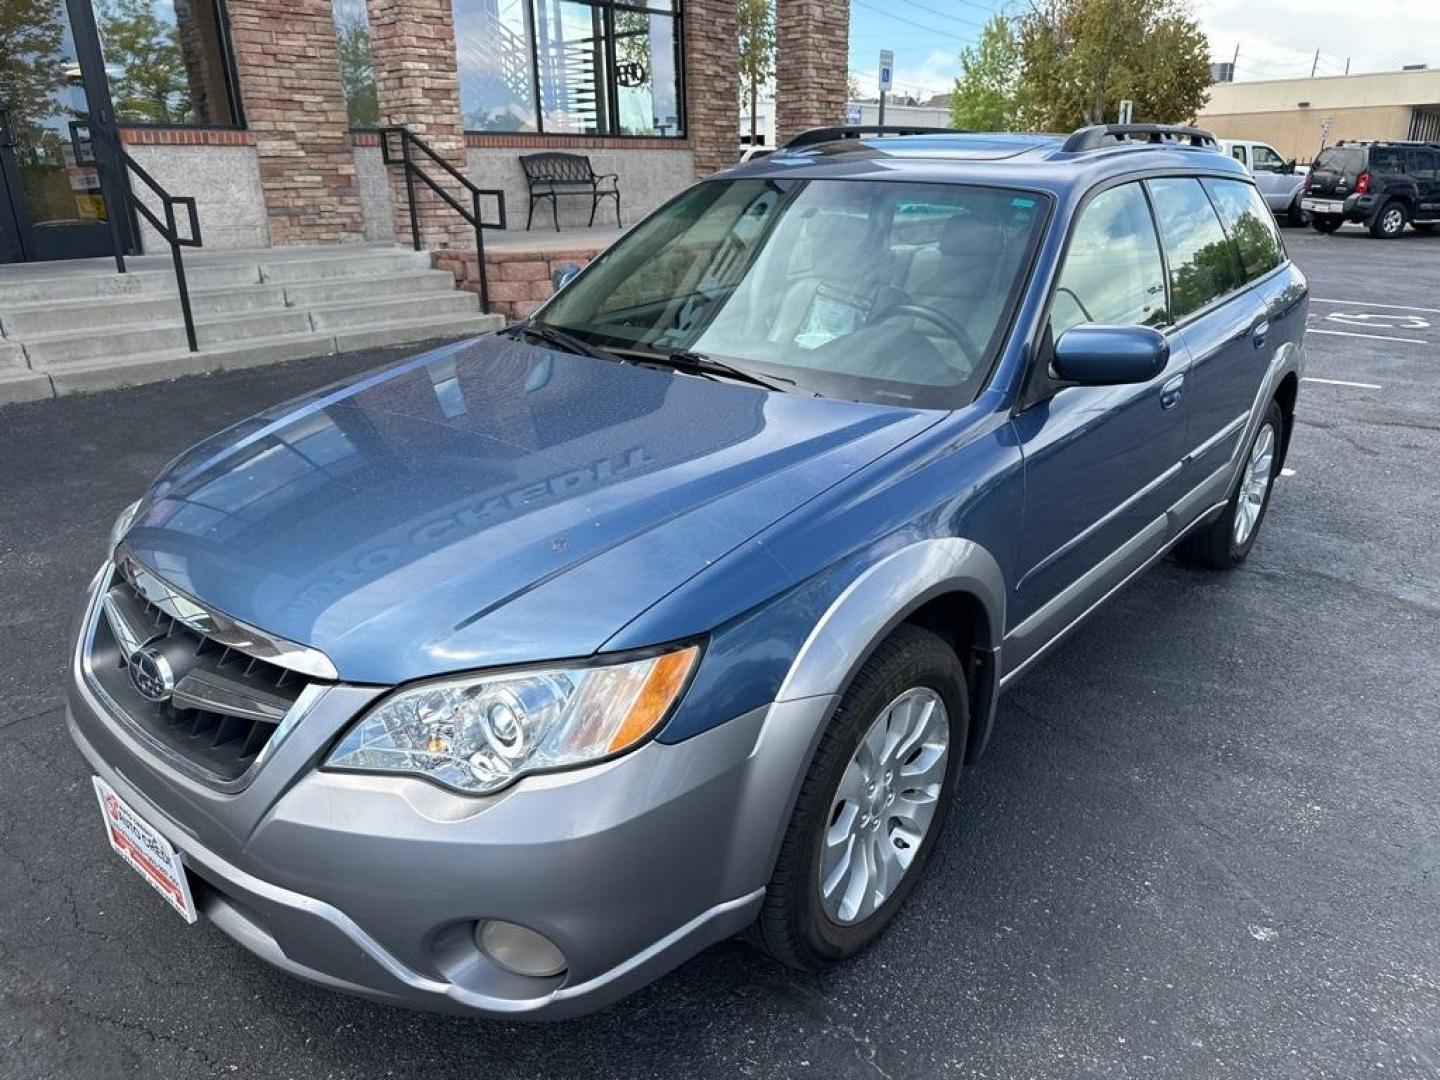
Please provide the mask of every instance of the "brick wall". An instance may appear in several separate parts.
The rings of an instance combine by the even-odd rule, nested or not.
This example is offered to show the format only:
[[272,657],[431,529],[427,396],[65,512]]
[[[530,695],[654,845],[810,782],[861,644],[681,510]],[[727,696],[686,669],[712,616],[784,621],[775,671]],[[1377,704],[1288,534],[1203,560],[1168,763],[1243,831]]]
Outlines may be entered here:
[[849,0],[776,0],[778,48],[776,62],[776,145],[783,145],[791,136],[809,128],[843,123],[848,69]]
[[[685,7],[687,134],[694,150],[695,174],[700,177],[736,163],[739,153],[738,114],[739,88],[739,54],[736,0],[689,0]],[[843,94],[844,66],[842,61],[841,81]]]
[[[596,256],[600,249],[595,247],[580,247],[575,249],[555,250],[542,249],[487,251],[486,262],[490,311],[514,320],[526,317],[553,293],[552,274],[567,263],[583,267]],[[477,264],[475,251],[443,251],[436,256],[436,265],[455,274],[459,288],[479,292]]]
[[[381,123],[406,126],[457,169],[465,168],[465,142],[461,118],[452,0],[369,0],[370,40]],[[417,195],[422,246],[435,249],[474,244],[473,229],[450,207],[421,183]],[[396,237],[409,238],[411,229],[402,168],[389,168]],[[418,164],[468,209],[470,196],[450,180],[439,166],[421,159]]]
[[338,50],[330,0],[286,0],[282,16],[272,0],[229,0],[231,32],[248,129],[254,139],[272,244],[279,245],[359,240],[363,232],[353,158],[346,137],[348,124],[338,68]]

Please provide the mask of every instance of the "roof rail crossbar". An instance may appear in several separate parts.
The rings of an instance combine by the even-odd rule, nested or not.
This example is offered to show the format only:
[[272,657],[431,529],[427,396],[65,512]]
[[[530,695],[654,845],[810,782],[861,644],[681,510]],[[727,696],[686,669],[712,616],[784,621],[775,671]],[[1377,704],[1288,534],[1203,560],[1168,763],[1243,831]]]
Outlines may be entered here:
[[812,128],[798,133],[785,144],[785,149],[790,149],[849,139],[858,139],[868,136],[894,136],[948,134],[963,133],[957,129],[902,125],[855,125]]
[[1137,137],[1143,137],[1143,141],[1155,144],[1185,140],[1192,146],[1218,149],[1218,141],[1212,133],[1204,129],[1179,125],[1149,124],[1099,124],[1076,129],[1066,140],[1062,148],[1062,152],[1080,152],[1101,148],[1111,141],[1118,142],[1137,141]]

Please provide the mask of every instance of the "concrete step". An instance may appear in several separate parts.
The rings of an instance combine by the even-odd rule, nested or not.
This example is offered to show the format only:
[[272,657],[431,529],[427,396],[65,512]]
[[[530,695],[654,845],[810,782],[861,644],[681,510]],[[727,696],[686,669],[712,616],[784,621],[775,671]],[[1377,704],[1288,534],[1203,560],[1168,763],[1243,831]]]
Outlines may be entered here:
[[[133,270],[123,275],[115,273],[112,266],[110,272],[63,275],[54,274],[0,281],[0,307],[22,304],[144,295],[173,294],[176,289],[174,272],[170,269]],[[186,279],[192,292],[259,283],[259,263],[253,260],[242,263],[186,266]]]
[[0,368],[0,405],[46,399],[55,395],[50,379],[45,374],[23,369]]
[[455,277],[450,271],[434,270],[420,270],[406,273],[380,275],[306,283],[287,284],[283,286],[287,304],[297,307],[303,307],[356,300],[370,297],[409,296],[419,293],[455,291]]
[[[91,329],[32,336],[23,341],[31,367],[37,369],[91,359],[119,359],[136,354],[150,355],[167,350],[186,348],[184,324],[175,318],[164,322],[133,324],[102,333]],[[281,308],[268,311],[196,320],[197,340],[202,347],[255,338],[310,332],[312,327],[308,313],[300,310]]]
[[[0,308],[0,332],[10,338],[59,333],[69,330],[104,329],[142,323],[156,323],[182,320],[177,293],[166,295],[139,295],[96,299],[85,302],[35,303]],[[249,313],[285,307],[285,289],[281,286],[250,285],[191,293],[192,311],[198,322],[209,316]]]
[[399,249],[379,249],[371,248],[353,252],[348,251],[305,259],[293,258],[261,261],[260,271],[263,282],[284,284],[404,273],[431,268],[431,258],[428,252]]
[[27,366],[23,348],[17,343],[12,342],[0,341],[0,372],[15,368],[26,368]]
[[322,332],[273,336],[204,347],[197,354],[178,349],[116,359],[82,359],[45,368],[57,396],[78,392],[89,392],[173,379],[180,376],[237,369],[372,347],[414,342],[420,352],[420,343],[460,338],[494,330],[503,325],[500,316],[475,314],[467,317],[440,319],[421,318],[387,325],[354,326],[342,333]]
[[380,298],[315,306],[309,309],[316,330],[345,330],[360,325],[366,326],[411,320],[419,316],[430,319],[481,315],[476,294],[452,291],[428,293],[418,300],[413,296],[402,296],[386,299]]

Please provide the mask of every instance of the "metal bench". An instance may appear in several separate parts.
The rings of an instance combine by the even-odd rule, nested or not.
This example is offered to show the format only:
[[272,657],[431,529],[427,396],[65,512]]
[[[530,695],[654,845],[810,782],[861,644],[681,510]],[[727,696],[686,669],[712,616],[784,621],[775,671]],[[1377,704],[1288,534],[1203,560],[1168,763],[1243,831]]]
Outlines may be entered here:
[[524,171],[529,191],[529,203],[526,228],[530,229],[536,201],[550,199],[556,232],[561,230],[558,221],[558,195],[591,196],[592,202],[589,225],[593,226],[598,203],[603,198],[614,198],[617,226],[621,225],[618,174],[595,174],[588,156],[556,152],[545,152],[520,156],[519,160]]

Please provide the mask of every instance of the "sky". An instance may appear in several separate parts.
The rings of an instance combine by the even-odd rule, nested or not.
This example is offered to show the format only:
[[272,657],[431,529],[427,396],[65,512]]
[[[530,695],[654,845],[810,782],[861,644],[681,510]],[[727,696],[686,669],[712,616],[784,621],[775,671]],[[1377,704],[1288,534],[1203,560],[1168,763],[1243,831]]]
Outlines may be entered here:
[[[1393,70],[1414,62],[1440,67],[1440,4],[1430,0],[1210,0],[1193,0],[1192,9],[1210,38],[1212,59],[1230,61],[1238,44],[1237,80],[1251,80],[1309,76],[1317,48],[1321,50],[1316,74],[1343,74],[1348,58],[1351,72]],[[874,95],[879,50],[889,48],[896,53],[895,90],[919,97],[949,90],[959,70],[958,51],[976,40],[984,23],[998,10],[1023,10],[1020,0],[851,0],[850,69],[865,96]]]

